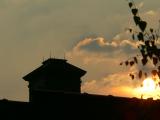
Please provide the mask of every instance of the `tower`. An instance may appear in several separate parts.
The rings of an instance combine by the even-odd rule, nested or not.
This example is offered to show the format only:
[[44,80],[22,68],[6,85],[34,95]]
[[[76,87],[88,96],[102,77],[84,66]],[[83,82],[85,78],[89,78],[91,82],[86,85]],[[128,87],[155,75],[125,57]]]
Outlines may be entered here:
[[60,59],[50,58],[43,62],[42,61],[42,65],[38,68],[34,70],[30,73],[23,77],[24,80],[29,82],[29,101],[32,101],[34,98],[33,92],[36,91],[40,90],[43,91],[50,91],[67,92],[71,92],[80,93],[81,91],[81,77],[87,72],[75,66],[68,63],[67,60],[63,59]]

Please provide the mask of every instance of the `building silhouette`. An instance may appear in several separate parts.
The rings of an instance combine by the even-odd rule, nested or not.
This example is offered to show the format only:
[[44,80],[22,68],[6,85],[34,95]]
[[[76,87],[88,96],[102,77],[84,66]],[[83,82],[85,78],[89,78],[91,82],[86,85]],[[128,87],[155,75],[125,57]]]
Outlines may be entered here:
[[46,91],[67,92],[80,93],[81,91],[81,77],[87,72],[75,66],[68,63],[67,60],[63,59],[60,59],[50,58],[43,62],[41,66],[30,73],[23,77],[24,80],[29,82],[29,101],[33,101],[34,97],[33,92],[36,91]]
[[160,100],[146,99],[146,100],[134,98],[117,97],[110,95],[107,96],[103,95],[90,94],[86,93],[81,93],[80,86],[81,88],[81,77],[87,72],[69,63],[63,59],[56,59],[50,58],[43,62],[41,66],[34,70],[22,78],[29,83],[29,102],[17,101],[13,101],[4,99],[0,100],[0,114],[2,118],[9,120],[14,119],[18,120],[19,119],[26,119],[28,120],[33,119],[38,120],[36,119],[53,120],[79,120],[77,119],[86,120],[84,119],[93,120],[91,119],[102,120],[104,119],[109,120],[159,120],[160,106]]

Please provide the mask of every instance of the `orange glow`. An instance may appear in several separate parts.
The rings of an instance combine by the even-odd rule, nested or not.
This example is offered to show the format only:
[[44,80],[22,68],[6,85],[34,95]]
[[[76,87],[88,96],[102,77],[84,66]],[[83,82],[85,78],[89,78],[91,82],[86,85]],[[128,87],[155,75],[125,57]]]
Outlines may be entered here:
[[156,99],[160,99],[160,92],[159,81],[160,81],[158,77],[153,77],[155,78],[146,78],[143,82],[141,87],[137,88],[136,89],[135,91],[140,98],[144,99],[151,98]]

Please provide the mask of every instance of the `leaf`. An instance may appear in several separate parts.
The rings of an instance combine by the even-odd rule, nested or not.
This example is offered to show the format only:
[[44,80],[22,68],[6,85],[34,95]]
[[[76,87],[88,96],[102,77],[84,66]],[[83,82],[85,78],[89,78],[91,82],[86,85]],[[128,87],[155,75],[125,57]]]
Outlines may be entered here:
[[147,24],[148,23],[144,21],[140,21],[139,23],[139,27],[143,33],[145,31]]
[[132,8],[132,13],[135,17],[137,15],[138,11],[139,10],[135,8],[133,10]]
[[130,64],[130,66],[133,66],[134,65],[134,61],[131,61]]
[[143,65],[146,65],[147,61],[148,62],[147,58],[144,58],[141,60]]
[[142,77],[142,70],[140,70],[138,75],[141,80]]
[[141,18],[137,16],[134,16],[134,21],[137,26],[140,22],[141,20]]
[[128,66],[129,62],[127,61],[125,61],[126,66]]
[[151,43],[152,47],[156,47],[157,48],[155,44],[155,41],[151,41]]
[[143,58],[146,58],[145,50],[141,49],[140,51],[142,55]]
[[123,62],[121,62],[120,65],[123,65]]
[[134,80],[134,78],[135,78],[133,74],[130,74],[131,79]]
[[148,39],[146,42],[145,40],[145,44],[148,48],[150,44],[149,45],[150,41]]
[[129,32],[132,33],[132,29],[130,28],[129,27]]
[[138,32],[140,33],[137,35],[139,41],[144,41],[144,36],[142,32]]
[[134,57],[135,64],[136,63],[138,63],[138,61],[136,57]]
[[135,40],[135,37],[133,33],[132,35],[132,39]]
[[148,55],[150,58],[150,60],[153,56],[153,52],[149,51],[148,50]]
[[150,32],[153,33],[153,28],[150,28]]
[[153,76],[156,76],[158,74],[157,70],[152,70],[151,72]]
[[158,59],[155,57],[153,57],[153,63],[156,67],[157,62],[158,64]]
[[130,8],[134,5],[133,4],[132,2],[129,2],[129,6]]

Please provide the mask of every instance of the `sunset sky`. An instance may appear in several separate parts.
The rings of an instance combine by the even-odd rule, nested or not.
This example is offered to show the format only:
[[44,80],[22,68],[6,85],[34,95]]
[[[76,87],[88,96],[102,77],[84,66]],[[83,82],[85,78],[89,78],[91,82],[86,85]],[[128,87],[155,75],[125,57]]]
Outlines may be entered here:
[[[83,77],[82,92],[84,92],[109,95],[108,94],[131,97],[136,96],[133,89],[139,85],[139,81],[132,81],[128,75],[129,71],[135,71],[136,67],[129,69],[125,67],[120,67],[118,63],[136,54],[136,43],[130,39],[130,34],[125,32],[125,28],[134,25],[127,0],[0,0],[0,54],[1,61],[0,64],[0,99],[20,100],[27,101],[28,99],[28,92],[27,83],[22,78],[22,77],[41,65],[43,58],[47,59],[52,53],[52,57],[61,58],[66,58],[68,62],[87,71],[87,74]],[[160,0],[135,0],[137,7],[140,8],[140,15],[151,24],[148,25],[156,27],[156,26],[160,17]]]

